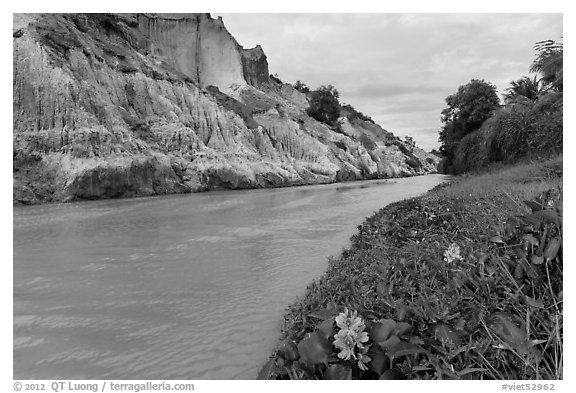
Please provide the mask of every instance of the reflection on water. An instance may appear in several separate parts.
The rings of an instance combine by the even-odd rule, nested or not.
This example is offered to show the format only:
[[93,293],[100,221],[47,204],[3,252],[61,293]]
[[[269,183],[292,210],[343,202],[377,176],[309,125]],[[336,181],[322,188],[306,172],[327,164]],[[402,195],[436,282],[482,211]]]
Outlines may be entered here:
[[365,216],[391,202],[423,193],[444,179],[439,174],[414,178],[267,190],[210,192],[201,194],[46,205],[14,208],[14,379],[251,379],[275,345],[284,308],[304,291],[307,284],[326,269],[328,255],[337,255]]

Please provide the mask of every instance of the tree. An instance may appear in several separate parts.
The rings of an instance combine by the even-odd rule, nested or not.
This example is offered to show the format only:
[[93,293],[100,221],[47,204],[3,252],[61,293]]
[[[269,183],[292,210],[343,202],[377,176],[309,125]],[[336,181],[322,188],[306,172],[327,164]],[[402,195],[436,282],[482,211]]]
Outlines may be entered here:
[[530,68],[530,72],[536,72],[542,74],[542,81],[558,91],[563,91],[563,44],[550,40],[544,40],[536,43],[534,47],[538,53]]
[[322,86],[316,90],[312,91],[310,94],[309,108],[307,110],[307,114],[317,120],[331,126],[335,125],[337,120],[340,115],[340,111],[341,107],[338,99],[339,97],[339,93],[334,86],[329,85],[327,86]]
[[342,104],[341,107],[341,116],[346,116],[351,121],[358,119],[365,121],[367,121],[375,124],[375,123],[372,118],[355,109],[352,105],[348,104]]
[[295,89],[301,92],[306,94],[307,93],[310,91],[309,87],[304,83],[299,80],[298,79],[294,85],[293,85]]
[[465,136],[479,129],[486,119],[487,120],[500,105],[499,99],[494,85],[483,80],[472,79],[468,84],[460,86],[457,92],[447,97],[445,102],[449,105],[441,113],[441,119],[444,124],[440,132],[439,140],[442,144],[440,150],[446,159],[446,168],[448,172],[452,172],[452,166],[454,162],[454,155],[459,142]]
[[504,94],[504,98],[507,103],[511,103],[516,99],[521,96],[525,97],[531,101],[534,101],[545,91],[540,80],[539,81],[535,75],[532,79],[526,76],[511,82],[511,86],[506,89],[507,92]]

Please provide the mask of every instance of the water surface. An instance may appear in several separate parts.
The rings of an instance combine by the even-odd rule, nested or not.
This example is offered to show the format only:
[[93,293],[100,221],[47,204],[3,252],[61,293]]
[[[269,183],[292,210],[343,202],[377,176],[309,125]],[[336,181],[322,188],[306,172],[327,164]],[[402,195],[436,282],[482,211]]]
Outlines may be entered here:
[[14,379],[253,379],[276,343],[284,308],[327,268],[327,257],[339,253],[366,216],[392,202],[421,194],[444,180],[440,174],[411,178],[249,191],[227,191],[173,196],[14,207],[14,312]]

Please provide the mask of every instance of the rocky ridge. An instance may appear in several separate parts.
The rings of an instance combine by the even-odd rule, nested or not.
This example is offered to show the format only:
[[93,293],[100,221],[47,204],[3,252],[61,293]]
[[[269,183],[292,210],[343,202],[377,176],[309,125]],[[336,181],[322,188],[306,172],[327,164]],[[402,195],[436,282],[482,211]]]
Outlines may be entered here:
[[13,198],[15,203],[33,203],[194,192],[214,189],[276,187],[363,179],[411,176],[435,171],[439,158],[395,137],[372,122],[343,117],[337,130],[306,116],[307,99],[305,95],[269,76],[267,60],[262,48],[244,49],[227,31],[222,20],[203,14],[14,14],[13,42]]

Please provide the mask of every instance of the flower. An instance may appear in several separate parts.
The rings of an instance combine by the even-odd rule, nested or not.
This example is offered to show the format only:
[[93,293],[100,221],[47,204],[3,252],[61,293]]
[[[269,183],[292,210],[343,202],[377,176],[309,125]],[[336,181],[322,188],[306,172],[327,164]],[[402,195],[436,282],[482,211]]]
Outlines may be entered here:
[[340,349],[340,353],[338,353],[338,357],[345,360],[349,360],[351,356],[352,357],[356,358],[354,351],[355,341],[353,337],[346,332],[348,331],[340,330],[335,336],[334,346],[339,349]]
[[456,243],[452,243],[447,249],[444,253],[444,259],[447,263],[451,263],[454,261],[458,260],[462,260],[462,258],[460,254],[460,248]]
[[342,329],[348,330],[352,330],[356,331],[363,330],[364,324],[361,318],[357,316],[357,310],[352,313],[345,307],[345,311],[337,316],[335,320],[338,327]]
[[341,351],[337,355],[340,359],[349,360],[353,358],[358,361],[358,366],[365,371],[365,364],[371,360],[366,354],[368,349],[364,344],[369,340],[368,333],[364,331],[365,325],[361,317],[359,317],[357,311],[351,312],[346,308],[344,312],[339,314],[335,320],[337,325],[340,329],[334,336],[334,346]]

